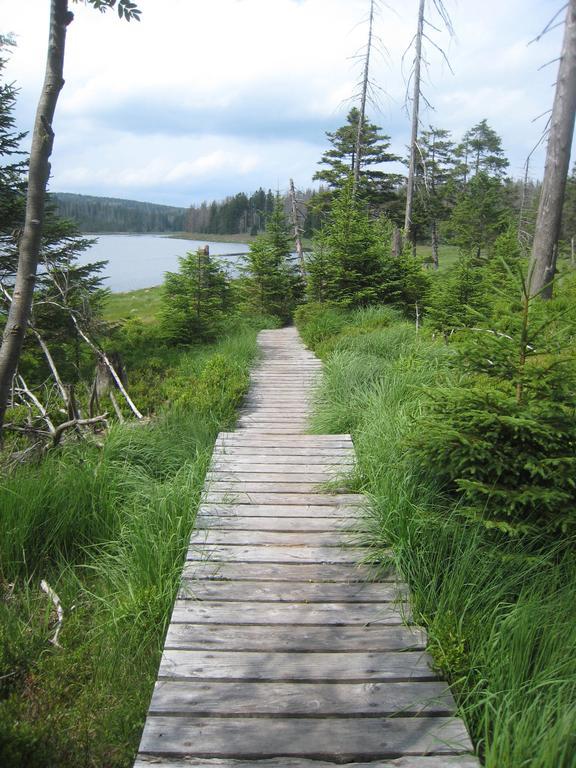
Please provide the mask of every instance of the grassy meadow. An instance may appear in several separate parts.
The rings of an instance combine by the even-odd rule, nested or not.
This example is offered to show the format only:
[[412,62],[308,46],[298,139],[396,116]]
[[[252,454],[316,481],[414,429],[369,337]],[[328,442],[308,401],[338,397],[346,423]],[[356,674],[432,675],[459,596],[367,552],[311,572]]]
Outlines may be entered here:
[[478,751],[487,768],[574,768],[576,762],[576,569],[573,537],[503,537],[460,514],[458,504],[430,474],[422,471],[411,459],[411,448],[429,404],[429,394],[459,375],[453,365],[453,350],[442,341],[429,338],[389,308],[370,308],[347,312],[318,305],[299,309],[297,322],[303,337],[325,362],[324,380],[317,394],[313,428],[318,433],[352,433],[358,457],[358,471],[354,483],[371,500],[365,528],[370,560],[385,566],[391,545],[398,570],[410,586],[415,619],[426,627],[435,664],[449,680]]
[[[255,356],[258,321],[236,324],[236,329],[218,343],[191,348],[164,348],[154,330],[148,300],[140,305],[141,291],[120,297],[119,317],[131,306],[141,323],[114,342],[122,346],[134,398],[149,416],[143,422],[112,425],[106,437],[67,445],[48,454],[41,463],[28,463],[6,474],[0,484],[0,763],[3,768],[127,768],[132,765],[156,675],[164,638],[215,437],[220,430],[234,424],[235,412],[249,384],[249,370]],[[51,597],[40,588],[43,579],[59,597],[63,611],[63,622],[57,638],[58,616]]]

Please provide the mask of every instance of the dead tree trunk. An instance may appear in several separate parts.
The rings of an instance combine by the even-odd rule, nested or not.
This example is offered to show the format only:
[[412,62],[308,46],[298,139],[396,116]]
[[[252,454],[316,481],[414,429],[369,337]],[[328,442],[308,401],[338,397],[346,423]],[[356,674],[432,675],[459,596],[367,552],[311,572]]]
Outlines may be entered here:
[[570,159],[570,155],[576,112],[576,0],[570,0],[567,10],[563,43],[550,125],[544,176],[538,211],[530,265],[530,296],[539,294],[544,298],[551,298],[553,290],[552,283],[556,269],[556,247],[559,237],[563,204]]
[[412,219],[413,213],[413,204],[415,184],[416,162],[420,103],[421,83],[422,42],[424,29],[425,0],[420,0],[419,7],[417,29],[415,41],[415,53],[413,99],[411,135],[408,179],[407,180],[407,191],[404,230],[404,235],[407,241],[414,242],[413,223]]
[[17,368],[31,311],[42,236],[46,188],[50,172],[49,159],[52,151],[54,135],[52,123],[59,94],[64,84],[63,71],[66,31],[73,17],[68,11],[68,0],[51,0],[49,40],[44,84],[38,105],[33,132],[30,157],[25,222],[19,249],[18,265],[13,296],[0,348],[0,440],[9,397],[12,380]]
[[357,130],[354,167],[353,186],[353,194],[355,195],[359,185],[362,153],[362,145],[365,121],[367,97],[368,99],[369,75],[370,59],[371,55],[373,35],[373,27],[375,7],[374,0],[371,0],[370,4],[369,27],[368,41],[363,71],[361,90],[360,107],[360,111]]
[[299,219],[297,207],[296,194],[293,179],[290,179],[289,192],[291,206],[292,222],[294,230],[294,237],[296,250],[303,277],[306,281],[306,267],[301,237],[302,231],[299,225]]

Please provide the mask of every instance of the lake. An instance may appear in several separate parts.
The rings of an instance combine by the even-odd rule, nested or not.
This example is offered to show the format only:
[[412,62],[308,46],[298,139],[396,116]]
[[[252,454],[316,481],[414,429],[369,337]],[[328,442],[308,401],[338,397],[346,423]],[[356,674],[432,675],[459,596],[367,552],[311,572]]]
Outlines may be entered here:
[[108,278],[103,284],[114,292],[121,292],[145,288],[161,284],[165,271],[175,271],[179,268],[178,257],[183,256],[189,251],[195,252],[197,248],[209,244],[210,254],[216,256],[222,255],[224,260],[229,266],[229,271],[234,275],[241,256],[224,257],[228,254],[238,254],[247,252],[249,248],[248,244],[199,241],[151,235],[97,235],[97,244],[79,256],[79,263],[84,264],[96,261],[107,260],[108,264],[102,274]]

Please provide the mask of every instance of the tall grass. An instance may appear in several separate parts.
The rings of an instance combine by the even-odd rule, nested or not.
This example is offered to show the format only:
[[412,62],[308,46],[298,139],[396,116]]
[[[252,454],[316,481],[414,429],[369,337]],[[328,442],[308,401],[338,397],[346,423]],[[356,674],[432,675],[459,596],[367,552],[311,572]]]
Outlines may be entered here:
[[[148,423],[118,425],[111,430],[101,449],[93,445],[68,446],[48,456],[41,465],[23,467],[0,481],[0,753],[2,768],[79,768],[131,766],[154,682],[165,633],[215,436],[220,429],[229,427],[249,380],[249,367],[256,353],[255,330],[245,328],[216,346],[182,353],[162,381],[164,405],[158,405],[159,415]],[[55,613],[50,599],[39,588],[40,579],[46,579],[61,598],[65,618],[57,647],[50,643],[55,627]]]
[[[576,568],[573,555],[574,541],[506,540],[459,515],[457,506],[429,476],[421,476],[409,459],[410,438],[426,405],[425,393],[456,374],[451,370],[449,348],[416,334],[413,327],[402,323],[376,329],[357,313],[347,316],[336,334],[323,336],[318,345],[326,358],[323,381],[317,395],[314,425],[317,431],[352,432],[358,456],[358,487],[370,497],[371,505],[364,534],[376,557],[392,545],[397,566],[410,586],[415,614],[428,631],[430,648],[436,663],[450,681],[477,748],[489,768],[574,768],[576,762]],[[311,323],[322,328],[318,307]],[[300,320],[306,335],[306,318]]]

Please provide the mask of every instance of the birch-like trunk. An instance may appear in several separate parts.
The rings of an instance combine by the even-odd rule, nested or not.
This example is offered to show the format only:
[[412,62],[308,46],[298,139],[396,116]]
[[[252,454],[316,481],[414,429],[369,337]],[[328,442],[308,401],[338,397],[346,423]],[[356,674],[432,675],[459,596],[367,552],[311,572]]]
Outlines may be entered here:
[[530,265],[530,296],[539,294],[544,298],[551,298],[553,290],[552,282],[556,269],[557,242],[559,238],[564,197],[569,166],[576,111],[576,0],[570,0],[567,10],[563,42],[550,126],[544,176],[538,211]]
[[414,241],[413,232],[413,204],[415,184],[415,175],[419,117],[420,96],[421,88],[421,73],[422,43],[424,27],[425,0],[420,0],[419,6],[417,30],[415,42],[415,54],[413,100],[411,135],[408,179],[407,180],[407,191],[404,230],[404,235],[407,241]]
[[52,151],[54,135],[52,128],[52,123],[59,94],[64,84],[63,71],[66,31],[73,17],[68,11],[68,0],[51,0],[48,50],[44,83],[38,105],[33,132],[30,156],[25,222],[19,249],[18,265],[13,296],[0,348],[0,440],[14,374],[17,369],[31,312],[43,229],[45,196],[50,172],[49,159]]

